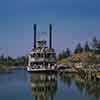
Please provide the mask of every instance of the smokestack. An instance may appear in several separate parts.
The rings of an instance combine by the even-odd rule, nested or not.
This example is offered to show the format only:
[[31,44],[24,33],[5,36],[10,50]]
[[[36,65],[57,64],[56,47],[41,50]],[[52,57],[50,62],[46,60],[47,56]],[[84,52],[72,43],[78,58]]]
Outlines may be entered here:
[[34,48],[36,48],[36,24],[34,24]]
[[49,28],[49,30],[50,34],[49,32],[50,38],[49,36],[50,41],[49,39],[49,45],[51,49],[52,47],[52,25],[50,23]]

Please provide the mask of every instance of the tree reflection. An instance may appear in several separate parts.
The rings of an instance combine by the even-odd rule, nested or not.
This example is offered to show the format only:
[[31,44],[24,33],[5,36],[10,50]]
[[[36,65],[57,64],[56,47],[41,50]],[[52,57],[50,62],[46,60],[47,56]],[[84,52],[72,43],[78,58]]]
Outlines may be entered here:
[[93,97],[98,100],[99,100],[100,96],[100,79],[98,79],[94,76],[90,76],[92,75],[85,73],[80,74],[82,73],[78,74],[64,74],[60,75],[60,78],[64,83],[66,85],[69,87],[74,84],[75,84],[75,85],[77,88],[79,92],[83,93],[83,92],[88,95]]
[[[100,96],[100,79],[98,79],[94,76],[91,76],[87,73],[74,74],[70,74],[66,73],[68,74],[62,73],[64,74],[58,75],[61,81],[63,81],[65,85],[69,87],[69,88],[74,84],[77,90],[85,95],[86,93],[89,97],[93,97],[98,100],[99,100]],[[30,84],[32,91],[32,95],[35,96],[35,100],[54,100],[54,97],[57,91],[57,79],[59,78],[54,75],[50,74],[31,74],[30,80]]]
[[55,75],[47,74],[32,74],[30,79],[30,83],[32,91],[32,95],[35,96],[35,100],[54,100],[54,96],[57,90],[57,81]]
[[[60,78],[64,83],[66,85],[70,88],[70,87],[72,83],[72,74],[67,74],[67,75],[63,73],[61,76],[60,74]],[[71,76],[70,77],[70,75],[71,75]]]
[[84,78],[80,76],[82,75],[76,75],[79,77],[75,78],[75,82],[76,86],[81,93],[83,90],[87,93],[85,94],[87,94],[91,96],[93,96],[98,100],[99,100],[100,94],[100,80],[96,80],[98,79],[94,76],[94,78],[92,77],[91,79],[90,77],[87,73],[84,77]]

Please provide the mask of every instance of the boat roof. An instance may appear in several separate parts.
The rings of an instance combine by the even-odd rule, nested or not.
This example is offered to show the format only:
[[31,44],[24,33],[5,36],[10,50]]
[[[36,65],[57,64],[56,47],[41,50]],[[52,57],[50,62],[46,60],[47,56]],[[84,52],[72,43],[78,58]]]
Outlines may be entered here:
[[30,52],[31,54],[34,53],[44,53],[45,50],[45,53],[55,53],[55,50],[53,48],[49,48],[45,47],[47,48],[35,48]]

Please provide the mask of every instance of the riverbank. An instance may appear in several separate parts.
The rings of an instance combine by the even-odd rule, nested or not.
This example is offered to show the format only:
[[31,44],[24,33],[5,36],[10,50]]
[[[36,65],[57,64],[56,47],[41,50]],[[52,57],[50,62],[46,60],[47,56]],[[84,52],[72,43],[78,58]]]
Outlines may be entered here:
[[11,72],[12,72],[17,69],[26,69],[26,66],[9,66],[5,65],[7,66],[3,65],[1,66],[0,64],[0,73],[3,73],[8,72],[6,73]]

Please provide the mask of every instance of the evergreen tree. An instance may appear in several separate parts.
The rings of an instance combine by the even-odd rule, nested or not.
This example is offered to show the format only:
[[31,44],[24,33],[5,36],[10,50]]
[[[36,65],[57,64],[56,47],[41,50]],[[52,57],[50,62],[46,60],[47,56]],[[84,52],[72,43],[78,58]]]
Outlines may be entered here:
[[9,56],[8,55],[7,60],[13,61],[13,58]]
[[71,54],[71,52],[69,48],[67,48],[66,53],[66,57],[69,57]]
[[63,50],[62,54],[62,58],[66,58],[67,56],[66,55],[66,51]]
[[76,47],[74,53],[82,53],[83,51],[83,49],[80,42]]
[[98,40],[96,48],[97,47],[99,50],[100,48],[100,40]]
[[95,43],[97,43],[97,38],[95,37],[97,36],[93,37],[93,43],[97,44]]
[[61,60],[62,59],[62,55],[61,52],[58,56],[58,59]]
[[3,53],[0,57],[0,59],[2,62],[5,58]]
[[84,48],[85,53],[86,52],[90,51],[90,48],[88,44],[88,41],[86,41]]
[[98,40],[95,51],[96,54],[100,54],[100,40]]
[[96,54],[100,54],[100,40],[97,40],[95,36],[92,41],[92,51]]
[[63,49],[62,54],[61,52],[58,56],[58,59],[61,60],[61,59],[69,57],[71,54],[71,52],[68,47],[65,52]]
[[97,36],[93,37],[92,42],[92,48],[95,49],[96,49],[97,41],[96,37]]

